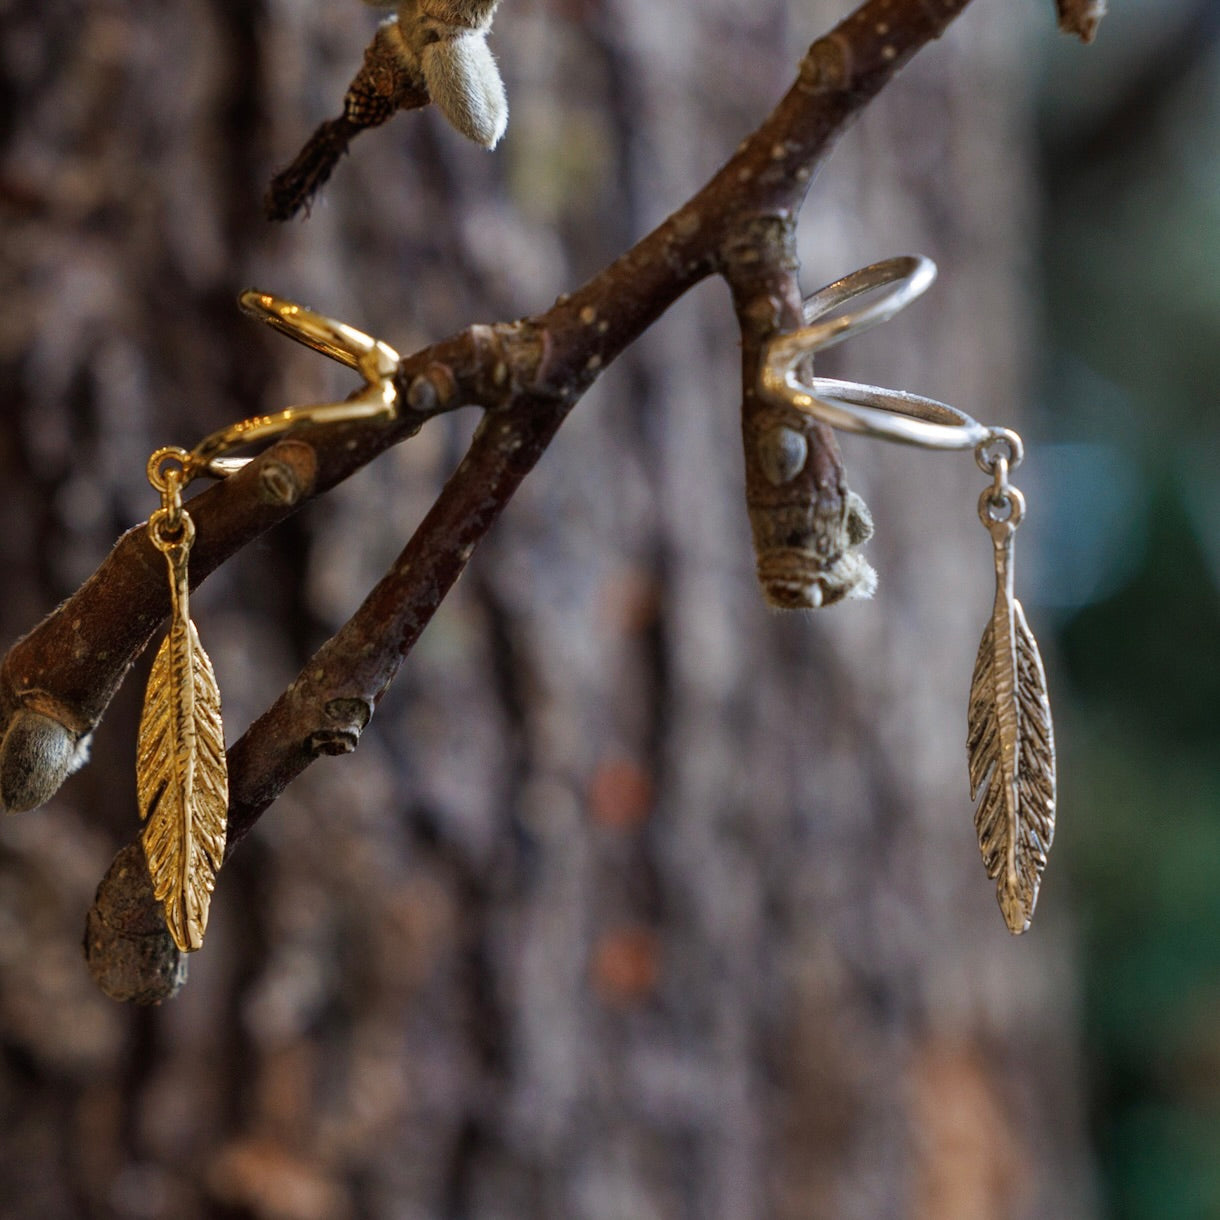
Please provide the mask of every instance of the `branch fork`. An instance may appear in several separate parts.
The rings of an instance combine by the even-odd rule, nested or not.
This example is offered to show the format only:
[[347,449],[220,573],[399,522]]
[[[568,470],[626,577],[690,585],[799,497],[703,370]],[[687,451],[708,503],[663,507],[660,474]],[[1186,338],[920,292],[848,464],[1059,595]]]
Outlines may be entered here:
[[[580,288],[532,318],[468,329],[405,357],[371,338],[351,357],[352,329],[343,328],[332,349],[284,326],[288,306],[267,294],[244,293],[242,306],[362,373],[366,384],[346,405],[368,410],[364,417],[274,415],[221,445],[271,438],[290,424],[309,423],[239,467],[204,442],[194,450],[206,469],[225,478],[188,504],[198,531],[189,574],[192,585],[308,500],[330,489],[435,415],[469,404],[487,411],[466,455],[393,565],[353,616],[313,657],[300,675],[228,751],[229,799],[226,859],[287,783],[319,756],[353,750],[391,679],[480,542],[585,390],[672,302],[709,274],[720,274],[730,289],[742,337],[742,403],[749,499],[764,586],[777,604],[824,604],[868,590],[870,569],[857,552],[871,530],[866,508],[849,490],[832,432],[768,390],[777,344],[811,325],[797,280],[793,219],[815,174],[848,124],[919,49],[938,36],[970,0],[869,0],[808,50],[790,91],[722,169],[668,220]],[[140,526],[124,535],[90,581],[10,650],[0,667],[0,798],[11,811],[43,803],[87,756],[89,735],[130,667],[169,610],[162,560]],[[268,212],[281,218],[305,206],[356,132],[404,109],[441,101],[440,67],[464,64],[476,75],[495,0],[408,0],[377,32],[339,118],[324,126],[269,191]],[[117,997],[155,1003],[182,984],[172,944],[149,949],[156,906],[145,876],[115,861],[90,917],[89,965],[102,987]],[[494,136],[503,128],[486,76],[480,83]],[[814,566],[793,572],[785,549],[812,553]]]

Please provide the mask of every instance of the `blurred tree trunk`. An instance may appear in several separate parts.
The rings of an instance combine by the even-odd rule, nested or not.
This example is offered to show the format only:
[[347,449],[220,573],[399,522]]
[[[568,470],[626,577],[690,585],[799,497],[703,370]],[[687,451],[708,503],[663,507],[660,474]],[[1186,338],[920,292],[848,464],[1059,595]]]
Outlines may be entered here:
[[[736,413],[736,337],[725,291],[708,283],[668,314],[581,405],[416,650],[354,757],[321,762],[270,812],[221,877],[207,945],[182,996],[157,1011],[124,1010],[94,993],[78,951],[85,909],[115,847],[135,834],[134,731],[143,673],[134,674],[97,735],[93,761],[47,809],[0,825],[0,1197],[6,1217],[478,1218],[948,1220],[1089,1216],[1063,878],[1052,864],[1038,926],[1021,942],[1008,937],[976,854],[963,751],[965,691],[991,593],[990,547],[973,514],[981,478],[969,459],[849,443],[851,477],[877,516],[878,600],[807,617],[770,614],[753,586]],[[804,45],[847,11],[847,0],[508,0],[493,37],[513,108],[506,144],[489,156],[422,112],[360,137],[306,222],[277,229],[260,220],[261,189],[319,120],[337,112],[374,20],[356,3],[6,0],[0,97],[4,408],[0,620],[10,641],[86,578],[118,532],[156,507],[142,470],[148,453],[253,413],[348,391],[324,361],[238,316],[234,294],[250,283],[309,303],[408,350],[465,325],[531,313],[591,273],[687,198],[779,96]],[[919,250],[939,259],[945,280],[911,315],[827,358],[823,370],[939,395],[990,421],[1018,419],[1025,324],[1026,117],[1013,6],[984,5],[917,61],[842,144],[802,220],[808,288],[887,254]],[[473,419],[441,420],[215,576],[191,604],[219,676],[232,741],[387,567],[455,460]]]

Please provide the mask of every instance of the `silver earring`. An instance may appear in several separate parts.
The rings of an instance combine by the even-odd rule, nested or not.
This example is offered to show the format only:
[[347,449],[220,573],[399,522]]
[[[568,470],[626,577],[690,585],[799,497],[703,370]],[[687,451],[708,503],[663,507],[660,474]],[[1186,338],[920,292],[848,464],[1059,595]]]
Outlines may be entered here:
[[[967,742],[971,799],[978,799],[974,820],[987,876],[996,881],[998,901],[1010,931],[1021,934],[1029,925],[1055,830],[1056,764],[1051,713],[1041,655],[1014,590],[1014,536],[1025,514],[1025,499],[1008,477],[1024,457],[1021,437],[1006,428],[984,425],[952,406],[910,393],[819,377],[802,377],[800,369],[811,353],[888,319],[930,285],[936,271],[926,258],[879,263],[836,282],[810,299],[816,315],[810,326],[771,341],[760,375],[762,393],[769,401],[799,410],[835,428],[930,449],[973,449],[978,466],[993,479],[979,498],[978,513],[992,540],[995,576],[994,607],[980,643],[969,696]],[[892,289],[865,308],[827,321],[821,315],[859,294],[890,283]]]

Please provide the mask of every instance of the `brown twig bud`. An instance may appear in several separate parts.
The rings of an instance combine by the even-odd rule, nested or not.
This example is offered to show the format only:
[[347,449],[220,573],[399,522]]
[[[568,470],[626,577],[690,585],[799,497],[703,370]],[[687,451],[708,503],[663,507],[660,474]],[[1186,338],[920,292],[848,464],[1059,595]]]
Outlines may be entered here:
[[1076,35],[1085,43],[1092,42],[1098,27],[1107,10],[1107,0],[1056,0],[1059,26],[1063,32]]
[[164,921],[161,904],[155,899],[142,847],[135,842],[120,850],[99,886],[87,919],[83,948],[90,973],[104,994],[117,1001],[150,1006],[177,995],[187,980],[187,956],[177,949]]
[[758,578],[768,604],[781,609],[809,609],[831,605],[845,598],[870,598],[876,587],[876,574],[857,549],[873,534],[872,518],[862,498],[851,492],[826,494],[825,475],[813,462],[812,422],[794,411],[751,402],[744,419],[747,504],[756,552]]

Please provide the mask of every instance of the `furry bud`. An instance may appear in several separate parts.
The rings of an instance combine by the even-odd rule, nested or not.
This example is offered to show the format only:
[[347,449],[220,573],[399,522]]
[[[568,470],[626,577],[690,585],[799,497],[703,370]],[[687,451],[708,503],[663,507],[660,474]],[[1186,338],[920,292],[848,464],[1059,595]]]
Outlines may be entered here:
[[404,0],[397,7],[397,25],[401,40],[398,50],[405,68],[421,74],[431,99],[458,131],[487,148],[493,148],[504,132],[507,120],[507,100],[497,65],[485,41],[498,0]]
[[474,30],[487,30],[490,26],[499,0],[419,0],[419,6],[422,13],[437,21]]
[[54,795],[66,778],[87,761],[90,735],[79,736],[55,719],[27,708],[18,708],[13,714],[0,746],[0,807],[12,812],[28,811],[42,805]]
[[364,0],[372,6],[397,10],[382,22],[345,97],[343,114],[320,125],[291,163],[274,176],[264,200],[266,216],[284,222],[308,206],[359,132],[387,121],[396,111],[416,109],[432,101],[460,132],[488,149],[496,146],[508,122],[505,91],[494,59],[485,42],[499,0]]
[[424,47],[421,59],[423,74],[432,100],[456,129],[469,138],[489,149],[497,144],[507,125],[507,101],[503,84],[493,57],[481,34],[473,34],[456,38],[437,41]]

